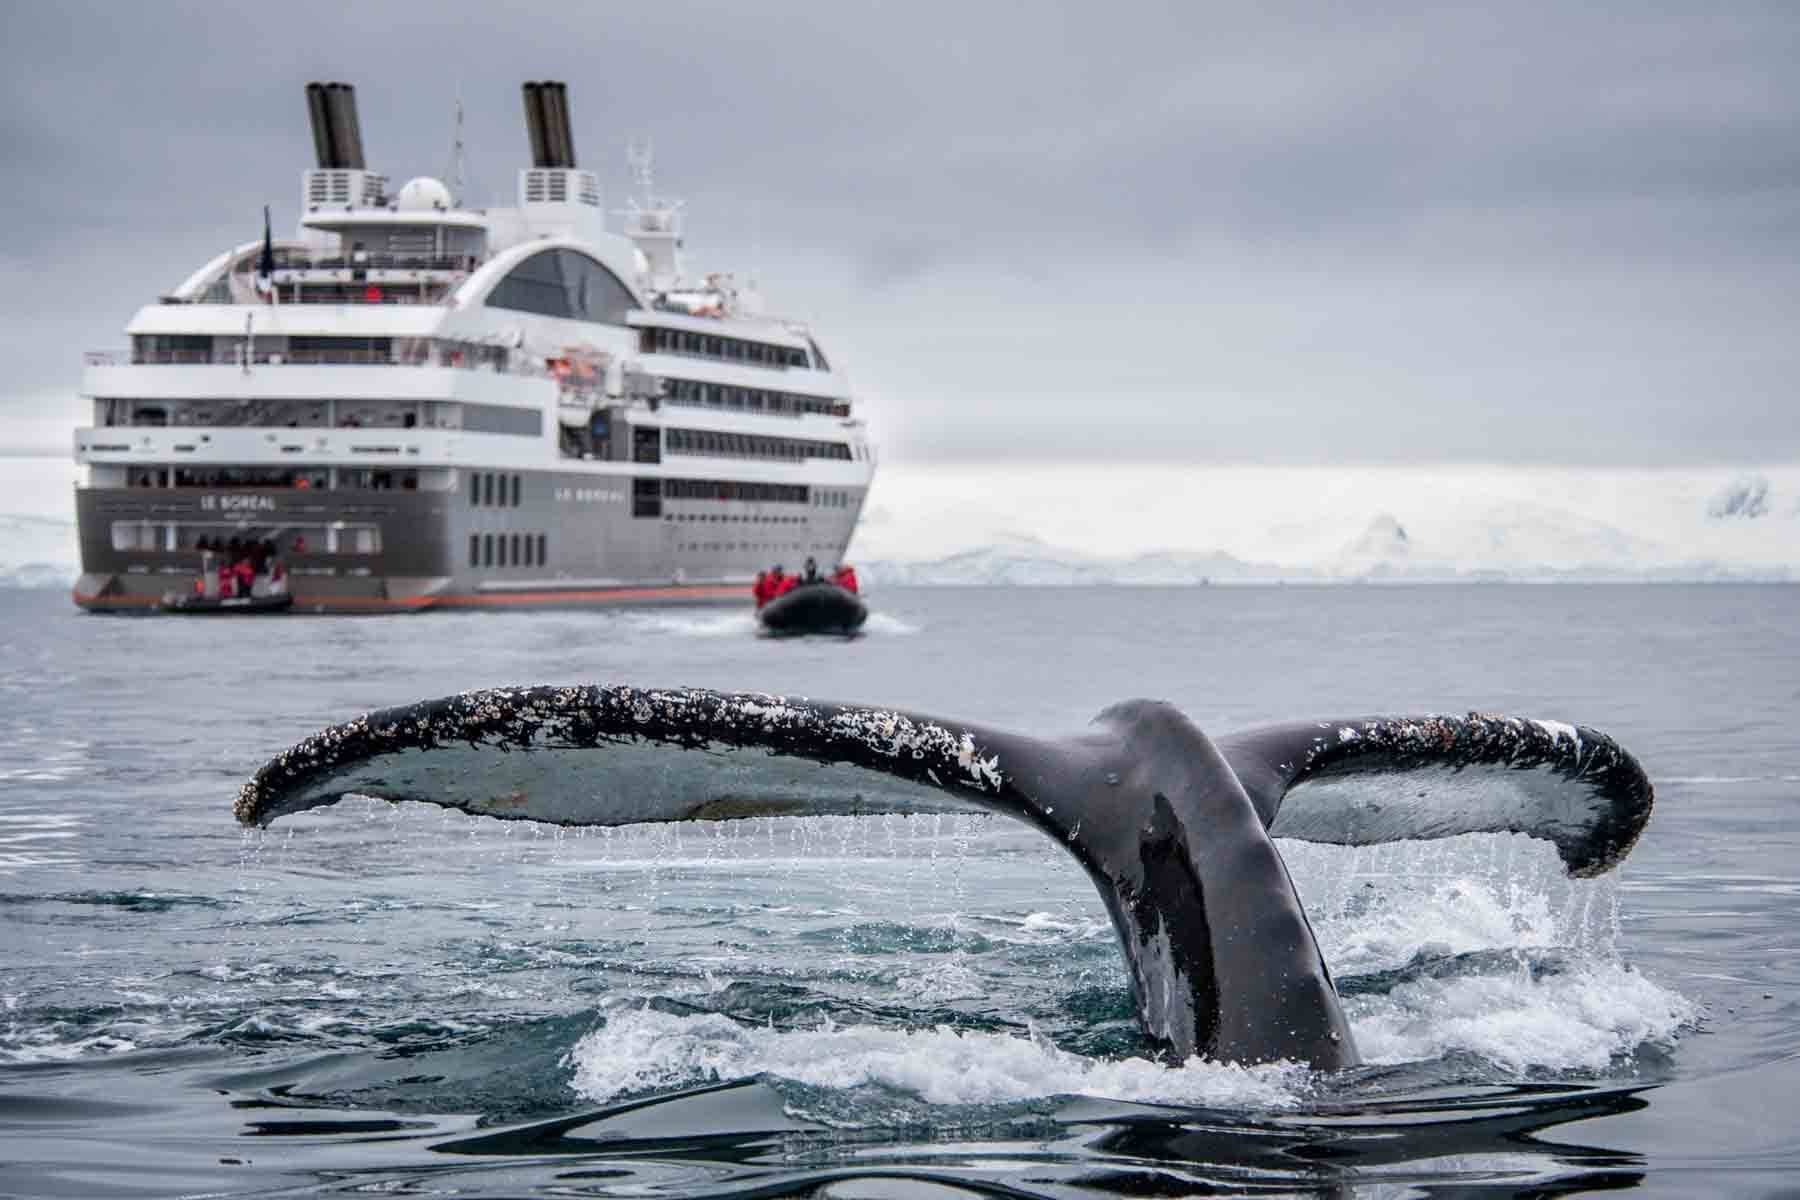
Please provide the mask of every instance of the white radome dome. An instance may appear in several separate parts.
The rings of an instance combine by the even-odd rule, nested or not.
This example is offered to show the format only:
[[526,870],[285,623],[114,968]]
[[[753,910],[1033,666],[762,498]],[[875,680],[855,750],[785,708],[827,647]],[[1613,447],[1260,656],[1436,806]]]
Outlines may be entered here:
[[431,177],[416,177],[404,184],[397,194],[396,203],[400,211],[421,211],[446,210],[453,207],[451,195],[445,184],[439,180]]

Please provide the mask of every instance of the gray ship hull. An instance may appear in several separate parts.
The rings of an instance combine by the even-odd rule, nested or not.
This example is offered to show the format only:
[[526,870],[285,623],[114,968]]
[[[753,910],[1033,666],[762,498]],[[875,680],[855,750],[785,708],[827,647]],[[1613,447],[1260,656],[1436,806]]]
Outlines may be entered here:
[[76,501],[82,568],[72,599],[93,611],[153,611],[166,593],[190,591],[202,568],[200,538],[272,540],[287,567],[296,612],[393,612],[448,608],[509,608],[748,602],[755,572],[777,563],[795,571],[809,555],[827,569],[842,558],[855,527],[866,489],[788,486],[776,497],[740,498],[744,485],[575,471],[460,471],[449,490],[77,488]]

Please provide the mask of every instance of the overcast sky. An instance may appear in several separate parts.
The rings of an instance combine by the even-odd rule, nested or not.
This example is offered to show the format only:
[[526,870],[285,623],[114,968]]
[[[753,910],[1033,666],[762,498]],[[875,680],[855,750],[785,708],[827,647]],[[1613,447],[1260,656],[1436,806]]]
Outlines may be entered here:
[[775,309],[808,317],[844,355],[890,462],[1129,460],[1175,463],[1388,463],[1711,464],[1800,461],[1800,4],[1409,5],[836,3],[788,4],[42,4],[0,0],[0,320],[7,352],[0,449],[67,448],[83,349],[119,346],[127,317],[224,247],[257,236],[264,202],[287,230],[312,149],[301,89],[312,78],[355,82],[370,165],[395,181],[445,171],[455,97],[465,104],[472,201],[509,198],[527,150],[518,86],[527,77],[568,80],[580,162],[602,173],[610,205],[623,197],[625,139],[652,135],[663,189],[687,198],[691,260],[701,269],[755,268]]

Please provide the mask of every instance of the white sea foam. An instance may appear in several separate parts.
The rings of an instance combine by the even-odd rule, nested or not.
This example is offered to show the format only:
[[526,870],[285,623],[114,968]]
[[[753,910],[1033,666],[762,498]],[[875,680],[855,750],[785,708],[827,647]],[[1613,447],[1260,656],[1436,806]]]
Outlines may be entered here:
[[895,980],[895,988],[913,1004],[937,1004],[954,1000],[978,998],[988,992],[988,986],[978,974],[963,963],[954,960],[935,964],[915,972],[902,973]]
[[920,632],[920,628],[900,618],[884,612],[877,611],[871,613],[863,628],[863,633],[888,636],[899,635],[912,635]]
[[1550,844],[1520,835],[1487,834],[1359,849],[1283,841],[1281,849],[1328,963],[1343,974],[1400,968],[1420,955],[1443,956],[1486,950],[1568,948],[1584,955],[1611,958],[1616,952],[1614,918],[1619,887],[1614,873],[1594,880],[1570,880]]
[[599,1103],[630,1094],[766,1074],[808,1085],[843,1090],[876,1085],[912,1093],[934,1105],[1011,1102],[1063,1095],[1085,1095],[1144,1102],[1258,1108],[1288,1107],[1299,1101],[1311,1075],[1293,1065],[1245,1067],[1194,1061],[1173,1068],[1136,1057],[1116,1061],[1083,1057],[1057,1048],[1042,1038],[938,1028],[907,1031],[858,1026],[787,1030],[744,1025],[718,1014],[679,1016],[639,1007],[619,1006],[608,1012],[605,1025],[580,1039],[565,1060],[573,1069],[572,1087],[585,1098]]
[[1457,877],[1409,893],[1406,902],[1385,903],[1359,916],[1319,922],[1323,949],[1333,968],[1343,972],[1382,970],[1403,965],[1420,955],[1446,956],[1493,949],[1548,948],[1557,944],[1563,921],[1545,892],[1527,889],[1505,899],[1486,883]]
[[1617,877],[1570,881],[1547,844],[1505,835],[1478,835],[1432,845],[1414,844],[1363,851],[1311,846],[1289,856],[1303,868],[1296,873],[1327,960],[1340,976],[1392,970],[1477,952],[1513,953],[1511,970],[1487,960],[1466,967],[1452,966],[1442,979],[1420,974],[1380,994],[1354,997],[1347,1006],[1359,1048],[1370,1062],[1391,1063],[1434,1059],[1455,1051],[1475,1054],[1509,1073],[1525,1070],[1597,1072],[1643,1045],[1670,1043],[1699,1016],[1694,1004],[1621,962],[1616,942]]
[[693,638],[735,638],[755,635],[757,627],[753,614],[746,610],[696,610],[662,610],[621,614],[621,622],[635,631],[657,635]]
[[128,1038],[111,1033],[65,1036],[60,1028],[34,1030],[24,1036],[0,1038],[0,1062],[25,1064],[75,1061],[87,1057],[127,1053],[137,1048],[137,1043]]
[[1102,919],[1085,915],[1058,914],[1042,911],[1033,911],[1022,917],[1000,914],[979,917],[983,934],[992,941],[1023,945],[1057,945],[1113,937],[1110,925]]
[[1368,1062],[1385,1063],[1433,1059],[1455,1051],[1473,1053],[1509,1071],[1539,1070],[1603,1072],[1614,1059],[1647,1044],[1668,1044],[1699,1015],[1691,1003],[1629,967],[1605,961],[1535,978],[1523,967],[1512,974],[1414,980],[1352,1006],[1352,1025],[1359,1046]]

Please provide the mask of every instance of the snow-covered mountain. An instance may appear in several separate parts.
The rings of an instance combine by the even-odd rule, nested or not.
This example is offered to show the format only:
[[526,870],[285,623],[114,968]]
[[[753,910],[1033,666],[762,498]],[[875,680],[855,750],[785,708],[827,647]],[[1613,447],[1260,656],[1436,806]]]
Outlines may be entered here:
[[[1713,529],[1685,539],[1687,546],[1641,536],[1604,521],[1551,505],[1514,501],[1425,505],[1404,523],[1392,512],[1373,513],[1358,531],[1334,547],[1272,561],[1243,557],[1222,551],[1167,550],[1108,556],[1052,544],[1036,537],[1008,534],[972,548],[931,559],[879,559],[858,568],[875,583],[939,585],[1024,585],[1392,582],[1525,581],[1786,581],[1800,579],[1800,517],[1763,523],[1769,536],[1754,543],[1760,557]],[[1766,511],[1767,488],[1757,495]]]
[[1800,466],[1772,466],[1748,472],[1703,468],[1587,468],[1444,466],[1339,468],[1067,464],[1053,468],[973,465],[885,467],[877,477],[878,505],[859,533],[853,556],[872,579],[925,583],[1134,583],[1521,580],[1800,580]]
[[876,583],[894,585],[988,586],[1179,585],[1305,580],[1317,578],[1317,572],[1269,564],[1252,564],[1222,552],[1155,551],[1117,559],[1054,546],[1029,535],[1004,534],[994,542],[936,559],[912,561],[878,560],[858,566],[859,573]]

